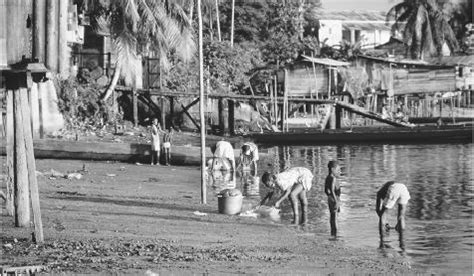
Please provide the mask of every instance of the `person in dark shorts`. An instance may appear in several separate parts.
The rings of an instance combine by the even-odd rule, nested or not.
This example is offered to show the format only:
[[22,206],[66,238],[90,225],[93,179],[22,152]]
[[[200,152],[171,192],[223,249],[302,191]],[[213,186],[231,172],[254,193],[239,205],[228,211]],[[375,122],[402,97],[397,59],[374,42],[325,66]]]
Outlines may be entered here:
[[325,181],[325,192],[328,197],[328,205],[330,213],[330,219],[331,235],[337,235],[337,215],[340,211],[340,198],[341,190],[338,178],[340,175],[340,167],[337,161],[330,161],[328,164],[328,169],[329,171]]

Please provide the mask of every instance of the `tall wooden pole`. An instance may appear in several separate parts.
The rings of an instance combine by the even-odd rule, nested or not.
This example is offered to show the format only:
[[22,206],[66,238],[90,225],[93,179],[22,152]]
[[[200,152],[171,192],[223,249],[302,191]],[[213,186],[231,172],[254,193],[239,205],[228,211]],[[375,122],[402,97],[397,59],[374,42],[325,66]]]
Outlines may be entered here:
[[161,104],[160,108],[161,116],[161,121],[162,129],[165,130],[167,129],[166,125],[166,121],[165,106],[165,97],[162,97],[160,100]]
[[134,88],[132,91],[132,104],[133,122],[135,127],[139,126],[138,125],[138,103],[137,92]]
[[230,99],[226,102],[228,102],[228,123],[229,131],[230,135],[235,135],[235,101]]
[[28,170],[26,160],[26,151],[23,128],[22,103],[19,90],[15,90],[13,95],[14,101],[14,138],[15,146],[14,148],[15,152],[14,156],[15,172],[15,227],[28,227],[30,222],[29,186],[28,181]]
[[199,61],[199,76],[200,98],[200,123],[201,145],[201,204],[207,204],[206,189],[205,167],[206,163],[206,155],[205,150],[206,146],[205,141],[205,132],[206,126],[204,114],[205,103],[204,90],[204,84],[203,51],[203,35],[201,3],[201,0],[197,0],[198,27]]
[[235,0],[232,0],[232,5],[231,22],[231,37],[230,39],[231,47],[233,47],[234,37],[234,22],[235,6]]
[[9,216],[15,216],[14,201],[14,183],[16,182],[15,178],[14,161],[14,113],[13,108],[14,104],[13,95],[13,90],[7,90],[7,98],[6,96],[7,104],[6,129],[6,136],[7,166],[7,170],[6,195],[6,211]]
[[218,113],[219,127],[222,137],[225,133],[225,120],[224,111],[224,100],[223,98],[219,98],[218,101]]
[[45,64],[47,68],[54,72],[57,72],[58,66],[58,12],[58,0],[47,0],[46,21],[46,54],[45,56],[46,60]]
[[45,63],[45,42],[46,34],[45,30],[46,26],[46,0],[34,0],[34,23],[33,56],[38,58],[40,63]]
[[68,5],[69,1],[61,0],[59,3],[59,20],[58,24],[59,30],[58,34],[59,40],[58,48],[59,66],[59,72],[62,78],[67,78],[69,74],[69,48],[67,44],[67,32],[68,10]]
[[220,22],[219,13],[219,5],[218,1],[220,0],[215,0],[216,16],[216,23],[217,25],[218,39],[220,43],[222,41],[221,36]]
[[28,97],[26,88],[20,88],[20,99],[22,103],[21,109],[22,113],[23,123],[23,136],[25,145],[26,153],[26,160],[28,175],[29,187],[33,216],[35,239],[36,242],[44,242],[42,221],[40,208],[39,193],[37,181],[36,176],[36,168],[34,154],[32,132],[31,124],[30,119],[30,112],[28,104]]

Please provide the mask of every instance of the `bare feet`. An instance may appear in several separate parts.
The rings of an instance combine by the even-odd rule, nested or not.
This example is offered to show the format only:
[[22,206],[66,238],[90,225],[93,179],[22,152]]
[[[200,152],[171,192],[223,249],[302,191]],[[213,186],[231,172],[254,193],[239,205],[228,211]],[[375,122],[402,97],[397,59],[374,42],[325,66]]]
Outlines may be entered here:
[[299,220],[295,219],[293,220],[292,220],[291,224],[294,225],[299,225]]

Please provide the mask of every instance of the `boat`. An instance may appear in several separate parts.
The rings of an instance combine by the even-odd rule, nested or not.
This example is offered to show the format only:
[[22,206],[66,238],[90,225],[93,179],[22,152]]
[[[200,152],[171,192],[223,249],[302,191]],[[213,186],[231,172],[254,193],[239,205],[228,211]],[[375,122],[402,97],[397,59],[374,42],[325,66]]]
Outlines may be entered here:
[[288,132],[281,132],[250,134],[245,137],[253,140],[259,144],[292,145],[309,144],[313,145],[318,144],[343,144],[366,143],[385,143],[389,144],[410,143],[448,143],[459,142],[472,143],[472,138],[473,126],[470,124],[462,124],[458,125],[454,125],[438,127],[434,126],[420,126],[412,128],[378,127],[364,127],[349,129],[326,130],[320,131],[313,129],[295,129]]

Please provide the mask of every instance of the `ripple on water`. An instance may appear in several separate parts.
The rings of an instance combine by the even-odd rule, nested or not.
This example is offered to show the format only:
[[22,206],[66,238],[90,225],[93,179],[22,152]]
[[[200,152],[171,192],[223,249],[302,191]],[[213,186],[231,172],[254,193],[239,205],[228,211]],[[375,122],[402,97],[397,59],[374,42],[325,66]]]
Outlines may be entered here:
[[[316,183],[309,194],[309,214],[311,229],[316,232],[329,231],[327,199],[323,192],[324,179],[327,173],[327,161],[338,159],[341,165],[342,206],[339,218],[339,240],[355,247],[372,248],[384,255],[391,254],[400,254],[408,258],[411,264],[435,272],[472,272],[473,225],[472,214],[473,208],[474,180],[473,169],[474,149],[473,144],[405,145],[376,145],[318,146],[305,146],[275,147],[270,149],[270,157],[260,161],[259,168],[276,172],[289,167],[302,166],[310,168],[314,174]],[[407,184],[411,197],[407,212],[407,228],[401,240],[397,232],[392,230],[381,240],[377,227],[378,219],[374,211],[375,195],[382,184],[390,180],[394,180]],[[233,175],[220,178],[225,181],[219,184],[219,179],[213,183],[217,190],[231,186],[244,190],[246,195],[256,202],[265,194],[265,188],[256,183],[258,177],[245,175]],[[281,218],[282,222],[291,220],[292,213],[288,201],[282,205]],[[396,222],[396,212],[392,209],[389,213],[389,220],[392,225]]]

